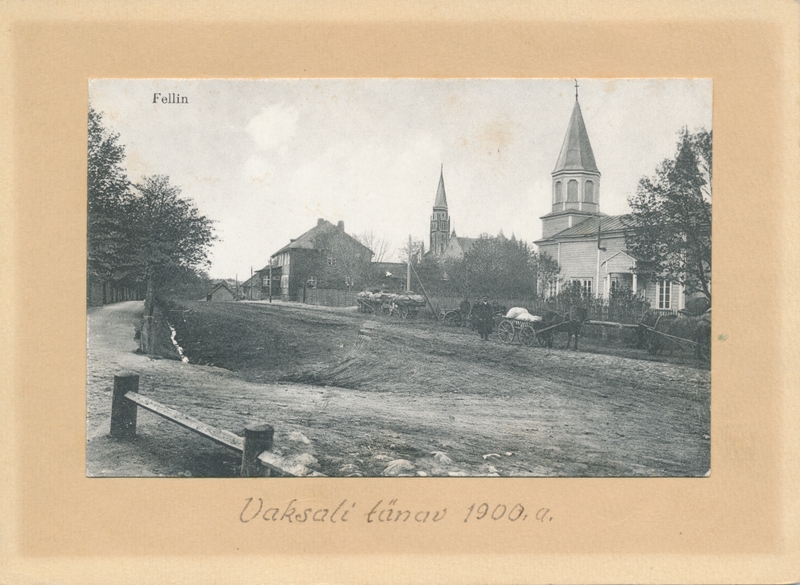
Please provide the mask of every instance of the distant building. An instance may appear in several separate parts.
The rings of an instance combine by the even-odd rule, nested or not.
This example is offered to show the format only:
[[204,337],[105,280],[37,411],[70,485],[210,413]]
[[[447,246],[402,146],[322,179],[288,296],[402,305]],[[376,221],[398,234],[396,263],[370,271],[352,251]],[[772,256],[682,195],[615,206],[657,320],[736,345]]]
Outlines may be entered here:
[[206,301],[231,301],[235,300],[235,294],[230,289],[226,282],[223,281],[216,284],[206,295]]
[[[340,221],[335,225],[328,221],[320,218],[316,226],[293,240],[270,257],[270,264],[257,272],[268,294],[270,283],[273,287],[273,294],[279,291],[280,299],[302,301],[304,288],[313,287],[336,289],[348,289],[359,288],[365,285],[369,277],[373,252],[344,231],[344,222]],[[272,283],[263,281],[268,278],[270,266],[272,267]]]
[[683,286],[665,280],[636,274],[637,260],[625,249],[626,216],[607,216],[600,211],[600,172],[597,167],[576,93],[576,100],[555,168],[552,172],[552,211],[542,218],[542,238],[535,242],[541,254],[549,254],[561,267],[559,279],[548,284],[550,295],[557,294],[565,283],[578,282],[585,293],[598,297],[607,298],[615,287],[624,287],[646,298],[653,308],[679,310],[685,306]]
[[430,241],[429,252],[435,256],[443,256],[448,247],[450,235],[450,219],[448,209],[443,176],[443,164],[440,170],[440,177],[431,218],[430,231]]

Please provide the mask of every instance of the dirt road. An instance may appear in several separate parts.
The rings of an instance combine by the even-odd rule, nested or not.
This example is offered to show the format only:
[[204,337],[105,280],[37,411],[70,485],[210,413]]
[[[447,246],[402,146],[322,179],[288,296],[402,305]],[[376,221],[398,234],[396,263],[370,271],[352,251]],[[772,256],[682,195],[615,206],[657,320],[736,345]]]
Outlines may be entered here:
[[275,446],[280,453],[304,464],[308,472],[336,476],[418,475],[653,476],[704,475],[709,469],[709,371],[697,367],[592,353],[503,345],[495,339],[485,343],[467,330],[446,329],[432,322],[409,322],[363,315],[352,310],[255,303],[186,303],[184,318],[176,323],[178,338],[192,363],[154,359],[134,354],[133,323],[142,305],[132,301],[89,311],[87,472],[91,475],[237,475],[238,455],[148,413],[140,413],[138,440],[127,443],[107,436],[113,374],[125,369],[140,373],[142,393],[201,420],[240,434],[247,424],[267,422],[276,427]]

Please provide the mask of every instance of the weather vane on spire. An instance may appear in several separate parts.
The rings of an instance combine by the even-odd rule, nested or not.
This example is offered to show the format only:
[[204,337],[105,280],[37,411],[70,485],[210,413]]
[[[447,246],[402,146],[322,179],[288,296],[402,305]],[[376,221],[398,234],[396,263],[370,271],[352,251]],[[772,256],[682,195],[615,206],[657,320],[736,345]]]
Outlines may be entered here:
[[575,87],[576,91],[575,98],[576,96],[576,101],[578,101],[578,83],[576,78],[575,81]]

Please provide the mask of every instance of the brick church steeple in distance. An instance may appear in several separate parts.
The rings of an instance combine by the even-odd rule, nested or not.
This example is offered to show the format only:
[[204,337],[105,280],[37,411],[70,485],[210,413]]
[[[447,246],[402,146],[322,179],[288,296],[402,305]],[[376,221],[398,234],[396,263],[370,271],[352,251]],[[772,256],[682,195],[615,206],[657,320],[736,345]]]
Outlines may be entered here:
[[431,218],[430,237],[430,252],[435,256],[443,255],[448,246],[450,235],[450,220],[449,216],[443,177],[443,165],[442,163],[439,182]]

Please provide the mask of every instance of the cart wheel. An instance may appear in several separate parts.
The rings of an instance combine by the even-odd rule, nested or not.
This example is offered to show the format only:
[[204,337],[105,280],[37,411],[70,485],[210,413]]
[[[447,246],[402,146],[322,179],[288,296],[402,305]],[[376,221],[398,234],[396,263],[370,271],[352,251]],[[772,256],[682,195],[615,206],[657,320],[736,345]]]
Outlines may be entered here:
[[399,316],[403,319],[408,319],[409,315],[409,308],[406,306],[403,306],[399,307]]
[[460,317],[457,311],[451,311],[446,313],[444,317],[444,325],[456,327],[460,325]]
[[553,332],[549,331],[544,333],[536,335],[536,340],[540,347],[547,347],[551,344]]
[[534,345],[536,338],[536,333],[534,328],[530,325],[524,325],[519,332],[519,337],[522,344],[529,347]]
[[514,338],[514,326],[512,322],[508,320],[503,320],[498,327],[498,335],[500,339],[503,343],[511,343]]

